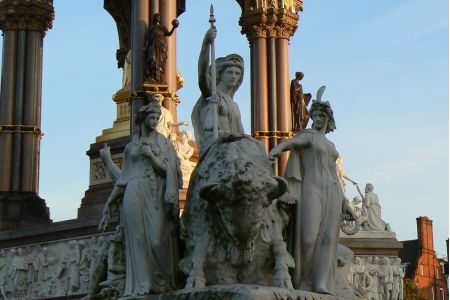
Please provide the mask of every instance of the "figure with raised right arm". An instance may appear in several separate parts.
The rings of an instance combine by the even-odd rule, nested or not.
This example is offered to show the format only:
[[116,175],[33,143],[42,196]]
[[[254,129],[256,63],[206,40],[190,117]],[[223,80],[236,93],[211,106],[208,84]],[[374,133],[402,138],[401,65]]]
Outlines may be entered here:
[[172,29],[169,31],[167,27],[161,24],[161,16],[159,13],[155,13],[152,17],[152,23],[149,28],[147,36],[147,40],[145,49],[146,63],[147,61],[146,75],[147,79],[153,82],[162,83],[164,74],[165,64],[167,57],[168,53],[167,37],[170,37],[173,33],[175,29],[180,25],[177,19],[172,20]]
[[[216,86],[217,91],[215,101],[217,101],[217,106],[211,106],[209,101],[212,95],[211,76],[211,68],[209,67],[211,46],[217,35],[217,29],[213,27],[206,32],[203,41],[198,63],[198,81],[201,95],[193,109],[191,117],[194,129],[195,139],[198,146],[200,155],[206,150],[213,141],[213,122],[217,122],[218,131],[232,132],[239,133],[244,133],[239,107],[233,98],[235,93],[242,83],[244,70],[244,63],[242,57],[237,54],[231,54],[224,57],[220,57],[215,60],[217,81]],[[210,109],[217,109],[218,120],[212,120],[213,113]]]
[[357,220],[356,216],[349,206],[340,187],[335,162],[339,155],[333,143],[324,136],[336,128],[332,109],[329,103],[320,100],[325,86],[318,91],[317,100],[313,101],[310,112],[313,123],[311,129],[301,131],[294,137],[279,144],[270,151],[269,158],[276,159],[283,151],[291,151],[287,170],[303,180],[299,182],[299,198],[297,204],[296,217],[299,221],[295,238],[299,249],[294,249],[293,254],[296,265],[293,278],[294,288],[324,294],[335,294],[336,259],[340,228],[342,219],[351,220]]

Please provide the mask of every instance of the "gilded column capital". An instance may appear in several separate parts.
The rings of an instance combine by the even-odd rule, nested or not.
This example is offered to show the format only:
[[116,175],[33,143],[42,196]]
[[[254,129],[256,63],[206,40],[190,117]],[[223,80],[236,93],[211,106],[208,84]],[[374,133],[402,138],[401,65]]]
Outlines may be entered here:
[[54,19],[54,15],[53,0],[0,0],[0,29],[4,31],[7,30],[31,30],[38,31],[44,34],[47,30],[52,28],[52,22]]
[[288,11],[284,11],[282,12],[277,14],[276,22],[274,26],[274,30],[276,31],[276,37],[279,38],[284,38],[289,39],[293,36],[295,32],[298,27],[298,23],[299,17],[298,15]]
[[257,38],[267,38],[267,28],[266,24],[267,20],[267,16],[259,10],[251,11],[244,13],[244,11],[240,18],[239,23],[241,26],[241,33],[246,35],[250,43]]
[[293,36],[298,26],[297,26],[299,18],[298,12],[303,10],[302,5],[303,1],[299,0],[281,0],[277,1],[257,0],[252,1],[241,1],[242,13],[239,22],[242,28],[241,33],[246,35],[250,42],[257,38],[265,38],[269,37],[274,38],[284,38],[288,39]]

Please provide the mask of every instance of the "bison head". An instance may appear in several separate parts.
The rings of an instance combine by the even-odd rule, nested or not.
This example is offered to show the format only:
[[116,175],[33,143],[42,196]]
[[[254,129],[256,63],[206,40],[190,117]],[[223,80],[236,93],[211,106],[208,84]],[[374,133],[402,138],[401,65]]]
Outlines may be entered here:
[[217,182],[204,185],[199,192],[201,197],[209,202],[211,206],[216,209],[221,223],[226,232],[231,238],[233,242],[233,249],[231,255],[231,259],[234,264],[244,264],[253,260],[253,247],[254,241],[261,229],[265,209],[271,204],[273,200],[284,194],[287,188],[287,183],[284,178],[276,176],[271,176],[269,172],[251,163],[247,162],[243,168],[236,167],[236,162],[232,168],[227,168]]

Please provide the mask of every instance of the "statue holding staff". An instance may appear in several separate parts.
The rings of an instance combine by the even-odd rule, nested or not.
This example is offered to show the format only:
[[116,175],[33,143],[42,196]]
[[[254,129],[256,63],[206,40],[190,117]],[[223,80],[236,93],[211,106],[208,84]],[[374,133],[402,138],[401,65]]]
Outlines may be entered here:
[[[195,138],[201,155],[218,136],[221,131],[241,133],[244,133],[239,107],[233,99],[235,93],[242,83],[243,78],[244,66],[242,57],[237,54],[232,54],[215,59],[214,54],[214,40],[217,35],[217,30],[214,25],[215,19],[211,11],[211,27],[206,33],[203,42],[198,63],[198,78],[201,95],[194,107],[191,116],[194,129]],[[210,60],[211,55],[211,66],[208,68]]]

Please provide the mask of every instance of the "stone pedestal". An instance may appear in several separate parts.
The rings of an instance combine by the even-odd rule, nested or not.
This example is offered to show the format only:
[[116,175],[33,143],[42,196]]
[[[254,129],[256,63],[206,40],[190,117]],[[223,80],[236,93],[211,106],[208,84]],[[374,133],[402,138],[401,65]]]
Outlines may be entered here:
[[[352,287],[358,300],[369,300],[373,299],[370,282],[378,282],[381,290],[392,289],[394,280],[402,280],[403,276],[398,279],[400,273],[404,272],[404,265],[399,260],[399,251],[403,248],[403,244],[396,239],[395,232],[389,231],[361,231],[352,236],[347,236],[341,233],[341,237],[340,242],[351,249],[354,253],[354,260],[350,269],[349,283]],[[395,274],[394,267],[397,271]]]
[[122,300],[184,300],[209,300],[213,299],[222,300],[275,300],[330,300],[335,298],[328,295],[323,295],[309,292],[272,287],[253,285],[235,284],[233,285],[216,285],[201,289],[184,289],[164,294],[140,296],[136,297],[129,297],[119,298]]
[[33,225],[50,223],[50,213],[48,208],[45,203],[45,200],[41,198],[34,192],[0,192],[0,230],[10,230],[18,228],[31,226]]
[[99,151],[106,142],[111,149],[112,159],[120,168],[123,160],[123,152],[125,147],[129,141],[129,137],[127,134],[126,136],[94,143],[90,145],[90,149],[86,153],[90,159],[89,187],[85,194],[80,207],[78,210],[78,218],[83,218],[101,215],[104,204],[112,190],[113,186],[112,178],[109,172],[100,156]]
[[402,243],[397,240],[395,232],[389,231],[359,231],[358,233],[352,236],[348,236],[342,233],[341,232],[340,242],[349,248],[354,252],[355,256],[365,255],[372,256],[383,256],[398,257],[400,251],[403,247]]

